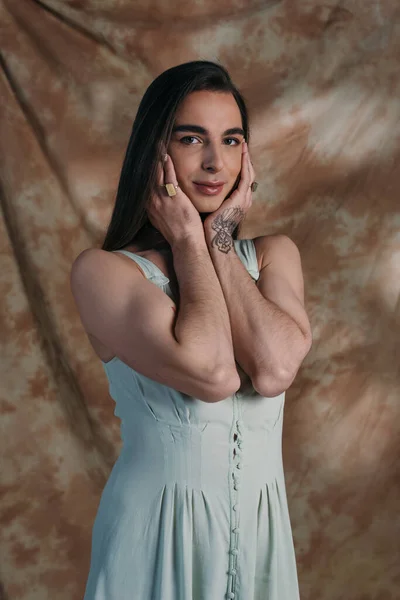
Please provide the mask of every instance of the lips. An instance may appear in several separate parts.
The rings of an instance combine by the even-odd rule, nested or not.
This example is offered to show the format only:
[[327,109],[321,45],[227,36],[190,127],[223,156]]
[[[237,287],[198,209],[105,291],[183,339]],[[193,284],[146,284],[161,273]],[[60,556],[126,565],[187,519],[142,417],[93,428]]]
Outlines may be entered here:
[[221,192],[226,182],[219,181],[215,182],[206,182],[202,181],[200,182],[193,182],[197,190],[201,193],[208,195],[216,195]]

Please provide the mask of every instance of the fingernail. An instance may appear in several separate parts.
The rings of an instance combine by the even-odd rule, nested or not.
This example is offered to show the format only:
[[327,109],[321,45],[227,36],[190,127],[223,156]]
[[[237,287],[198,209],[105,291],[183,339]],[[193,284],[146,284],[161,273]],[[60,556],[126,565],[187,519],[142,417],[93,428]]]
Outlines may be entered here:
[[165,163],[167,161],[168,155],[169,154],[165,154],[163,160]]

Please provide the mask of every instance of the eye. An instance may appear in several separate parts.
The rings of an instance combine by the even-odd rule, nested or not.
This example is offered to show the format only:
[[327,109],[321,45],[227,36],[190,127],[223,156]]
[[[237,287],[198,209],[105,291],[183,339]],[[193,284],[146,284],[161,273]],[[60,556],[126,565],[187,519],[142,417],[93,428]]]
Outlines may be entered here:
[[[225,137],[224,142],[227,142],[226,145],[233,146],[239,145],[242,142],[236,138],[226,138]],[[229,142],[233,142],[234,143],[229,143]]]
[[182,138],[181,137],[180,142],[181,142],[188,145],[193,145],[193,144],[192,140],[196,140],[194,141],[199,142],[201,141],[197,138],[193,136],[186,136]]

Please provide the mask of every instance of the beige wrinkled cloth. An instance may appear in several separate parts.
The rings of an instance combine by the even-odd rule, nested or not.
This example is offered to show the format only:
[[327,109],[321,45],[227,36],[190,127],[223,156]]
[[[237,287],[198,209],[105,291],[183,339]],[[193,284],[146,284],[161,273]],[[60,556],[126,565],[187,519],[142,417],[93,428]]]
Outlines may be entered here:
[[295,241],[301,253],[305,280],[306,304],[314,336],[313,347],[286,396],[283,444],[286,484],[302,600],[377,600],[398,600],[400,572],[399,460],[400,448],[399,297],[400,159],[399,0],[274,2],[252,0],[191,2],[98,0],[0,0],[1,75],[0,80],[0,296],[0,439],[1,593],[12,600],[82,600],[90,562],[91,533],[100,496],[120,449],[118,420],[114,415],[105,374],[84,333],[68,286],[72,261],[84,249],[101,243],[110,214],[126,145],[139,101],[150,82],[166,68],[193,59],[221,60],[249,102],[252,130],[250,151],[259,184],[243,230],[243,238],[283,232]]

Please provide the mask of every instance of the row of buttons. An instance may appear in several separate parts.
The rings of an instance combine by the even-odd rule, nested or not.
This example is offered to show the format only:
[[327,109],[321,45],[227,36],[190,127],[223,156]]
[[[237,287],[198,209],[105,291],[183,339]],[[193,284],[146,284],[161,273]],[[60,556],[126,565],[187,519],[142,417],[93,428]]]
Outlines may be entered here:
[[[236,420],[236,436],[236,446],[233,458],[235,467],[235,471],[232,473],[233,487],[234,492],[237,492],[239,488],[240,476],[236,471],[242,468],[241,460],[243,444],[242,433],[243,422],[240,420]],[[236,579],[237,571],[235,562],[239,551],[237,547],[233,547],[231,542],[230,554],[232,558],[230,567],[228,574],[232,576],[230,590],[226,595],[226,599],[233,600],[235,597]],[[238,516],[239,509],[239,505],[237,502],[237,495],[235,494],[236,500],[232,507],[233,510],[236,516],[236,521],[232,529],[232,533],[236,535],[239,533],[239,514]]]

